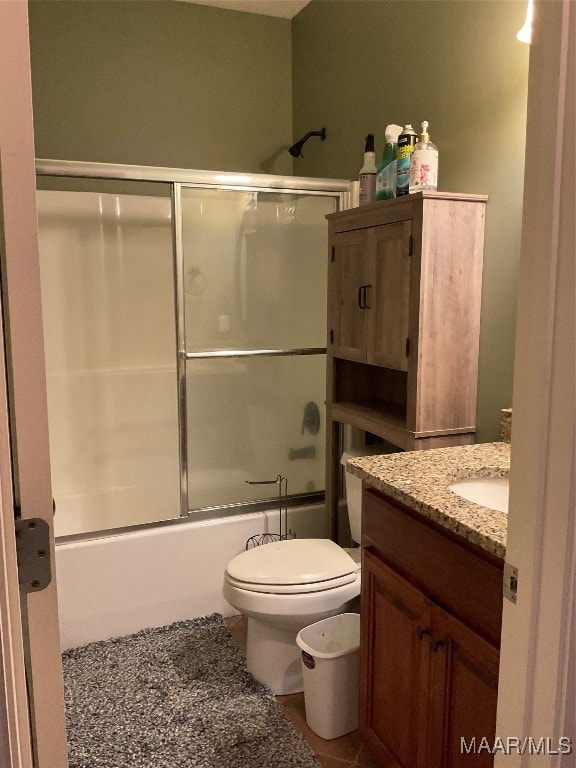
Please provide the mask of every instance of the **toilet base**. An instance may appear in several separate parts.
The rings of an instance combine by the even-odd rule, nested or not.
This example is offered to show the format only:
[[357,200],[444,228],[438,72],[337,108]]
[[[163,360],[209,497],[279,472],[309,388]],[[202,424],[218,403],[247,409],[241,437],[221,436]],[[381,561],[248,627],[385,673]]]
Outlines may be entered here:
[[260,682],[267,687],[276,695],[286,695],[303,691],[303,680],[301,664],[301,653],[296,643],[296,636],[301,627],[297,628],[274,625],[252,618],[248,617],[246,659],[248,671]]

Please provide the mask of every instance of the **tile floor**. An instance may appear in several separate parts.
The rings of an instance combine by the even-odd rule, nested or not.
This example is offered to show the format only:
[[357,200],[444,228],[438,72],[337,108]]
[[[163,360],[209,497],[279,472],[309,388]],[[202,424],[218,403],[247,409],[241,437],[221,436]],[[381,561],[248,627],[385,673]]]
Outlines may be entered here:
[[[306,724],[305,714],[304,693],[276,697],[278,702],[295,727],[302,735],[314,753],[318,761],[323,768],[378,768],[364,748],[357,731],[333,740],[325,740],[316,735]],[[244,650],[246,646],[246,619],[240,615],[225,620],[235,642]]]

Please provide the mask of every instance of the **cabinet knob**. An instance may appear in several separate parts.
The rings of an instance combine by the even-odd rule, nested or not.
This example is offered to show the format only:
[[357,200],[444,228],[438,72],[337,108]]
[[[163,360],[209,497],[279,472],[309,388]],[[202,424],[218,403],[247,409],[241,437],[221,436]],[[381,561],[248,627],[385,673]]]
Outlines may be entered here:
[[430,635],[430,633],[428,629],[424,627],[418,626],[417,629],[417,633],[418,639],[422,640],[425,635]]
[[440,648],[444,647],[444,642],[440,640],[437,640],[431,637],[429,643],[430,643],[430,647],[433,652],[438,652]]

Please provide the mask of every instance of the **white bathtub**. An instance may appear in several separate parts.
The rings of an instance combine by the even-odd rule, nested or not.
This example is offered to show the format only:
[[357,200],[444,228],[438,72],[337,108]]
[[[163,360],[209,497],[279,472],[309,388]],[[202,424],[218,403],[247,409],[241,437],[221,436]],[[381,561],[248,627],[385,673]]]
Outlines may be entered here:
[[[221,595],[223,572],[228,561],[244,549],[247,538],[257,533],[278,530],[278,511],[215,519],[208,522],[184,522],[77,542],[65,542],[56,544],[56,560],[61,640],[63,650],[94,641],[132,633],[147,627],[162,626],[177,621],[219,612],[226,616],[236,613]],[[289,525],[301,539],[326,536],[325,507],[317,505],[289,510]]]

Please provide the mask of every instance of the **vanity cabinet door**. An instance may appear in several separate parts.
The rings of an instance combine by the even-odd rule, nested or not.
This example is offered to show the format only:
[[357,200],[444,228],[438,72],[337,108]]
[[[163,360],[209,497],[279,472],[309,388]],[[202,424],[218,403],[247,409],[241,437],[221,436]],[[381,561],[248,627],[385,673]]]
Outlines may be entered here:
[[369,234],[370,279],[367,291],[367,360],[369,364],[381,366],[396,370],[407,371],[408,365],[408,328],[411,260],[411,237],[412,221],[406,220],[372,228]]
[[360,730],[371,751],[383,768],[430,768],[425,750],[427,697],[426,693],[429,668],[428,643],[431,620],[431,604],[421,593],[396,575],[371,553],[364,550],[362,569],[363,589],[361,614],[362,628]]
[[493,768],[493,756],[485,746],[495,741],[499,650],[468,626],[430,600],[424,593],[401,577],[381,560],[369,538],[365,536],[362,565],[360,733],[381,768]]
[[366,331],[367,313],[365,308],[369,282],[369,263],[367,257],[367,229],[336,234],[331,241],[328,276],[328,318],[330,351],[334,356],[361,363],[366,362]]
[[494,756],[486,749],[477,752],[482,743],[493,745],[495,737],[499,656],[498,650],[485,641],[469,628],[440,608],[434,607],[430,646],[431,650],[430,673],[430,712],[428,736],[429,768],[492,768]]

